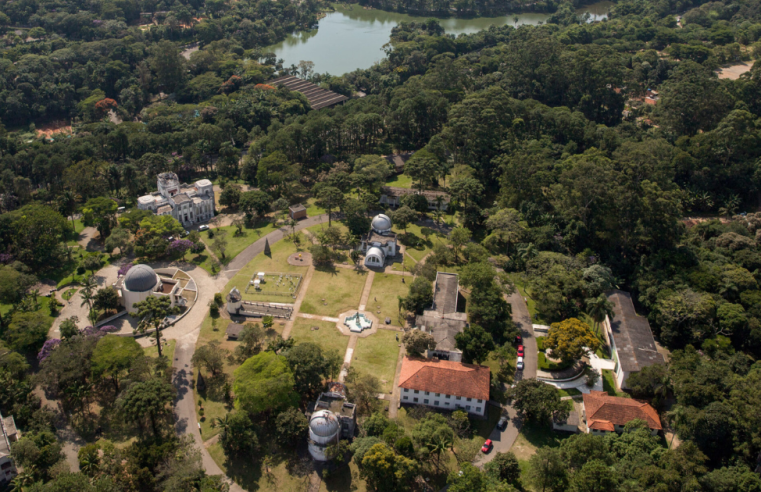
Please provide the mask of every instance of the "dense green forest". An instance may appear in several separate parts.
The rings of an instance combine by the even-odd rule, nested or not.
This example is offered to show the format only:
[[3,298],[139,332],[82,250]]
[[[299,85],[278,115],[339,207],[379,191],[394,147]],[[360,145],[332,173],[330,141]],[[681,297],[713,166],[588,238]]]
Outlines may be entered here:
[[[74,230],[69,215],[96,210],[98,197],[113,197],[127,204],[154,188],[156,173],[174,170],[184,182],[202,177],[247,182],[266,194],[248,195],[250,211],[266,212],[268,204],[282,197],[291,204],[310,197],[316,183],[357,195],[341,208],[355,233],[366,228],[365,210],[377,208],[379,189],[389,173],[368,156],[415,150],[406,172],[421,187],[435,186],[444,179],[459,221],[506,272],[526,273],[541,319],[551,323],[581,314],[588,297],[592,264],[608,267],[610,284],[632,291],[660,343],[672,351],[670,365],[642,372],[634,395],[663,402],[673,397],[670,416],[682,442],[678,452],[664,450],[643,431],[588,443],[590,452],[562,448],[569,476],[579,477],[587,462],[612,464],[620,490],[760,490],[755,468],[761,455],[761,424],[758,411],[761,392],[761,215],[761,67],[752,61],[761,53],[761,1],[753,0],[707,2],[621,0],[605,22],[585,23],[571,3],[534,2],[530,8],[554,13],[546,25],[492,28],[472,35],[448,36],[434,19],[396,26],[382,63],[347,74],[313,74],[309,64],[284,68],[265,48],[292,31],[312,26],[325,6],[315,1],[165,2],[0,1],[0,209],[0,300],[15,309],[2,312],[0,337],[14,355],[0,359],[0,408],[29,433],[26,459],[40,481],[64,482],[52,472],[61,455],[51,434],[53,419],[29,390],[36,384],[63,385],[52,369],[32,379],[25,358],[44,348],[47,316],[27,307],[30,287],[72,260],[66,245]],[[216,480],[205,476],[184,442],[149,432],[145,415],[134,418],[150,437],[124,450],[105,449],[105,458],[122,488],[111,488],[102,475],[93,483],[27,490],[218,490]],[[366,93],[336,108],[312,111],[305,96],[266,84],[277,72],[297,74],[342,94]],[[383,9],[495,12],[494,2],[368,2]],[[167,368],[142,359],[132,382],[164,402],[168,383]],[[128,220],[97,225],[105,235],[149,228]],[[71,346],[91,358],[102,334],[85,333]],[[717,77],[718,67],[744,62],[753,67],[736,80]],[[76,382],[91,378],[62,357],[50,359]],[[36,129],[72,124],[71,133],[37,134]],[[148,242],[168,236],[155,223]],[[185,477],[186,488],[168,486],[173,476]],[[708,218],[687,228],[685,216]],[[186,57],[181,54],[194,41],[201,47]],[[70,392],[67,404],[75,405],[79,396]]]

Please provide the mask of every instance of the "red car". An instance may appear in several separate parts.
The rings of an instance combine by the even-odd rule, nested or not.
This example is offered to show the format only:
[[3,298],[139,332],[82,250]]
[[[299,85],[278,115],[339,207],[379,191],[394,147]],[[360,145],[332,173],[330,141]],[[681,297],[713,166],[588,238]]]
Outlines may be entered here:
[[493,446],[492,440],[491,439],[487,439],[480,450],[484,453],[489,453],[491,450]]
[[517,348],[517,356],[520,357],[524,357],[524,347],[523,345],[519,345]]
[[522,337],[519,333],[515,338],[515,343],[520,344],[522,343]]

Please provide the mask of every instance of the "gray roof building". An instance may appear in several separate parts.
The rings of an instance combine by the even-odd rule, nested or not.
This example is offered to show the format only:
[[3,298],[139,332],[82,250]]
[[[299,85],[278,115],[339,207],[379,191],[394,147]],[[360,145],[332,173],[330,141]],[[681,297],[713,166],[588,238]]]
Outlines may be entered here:
[[647,319],[636,314],[631,294],[620,290],[611,290],[606,293],[608,299],[613,305],[614,318],[608,320],[610,335],[611,348],[615,350],[616,356],[620,370],[626,373],[636,372],[647,366],[664,363],[663,357],[657,350],[652,331]]
[[463,331],[467,324],[467,313],[457,312],[459,291],[459,280],[456,274],[441,272],[437,272],[432,307],[416,318],[416,328],[431,334],[436,342],[436,349],[427,353],[429,357],[438,357],[446,360],[461,361],[461,351],[456,348],[455,336]]

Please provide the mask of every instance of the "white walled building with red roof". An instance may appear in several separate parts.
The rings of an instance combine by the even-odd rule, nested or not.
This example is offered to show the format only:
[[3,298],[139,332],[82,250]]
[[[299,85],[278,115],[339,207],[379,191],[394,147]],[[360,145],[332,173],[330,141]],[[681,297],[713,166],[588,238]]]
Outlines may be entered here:
[[654,435],[663,429],[657,411],[647,403],[636,399],[610,396],[606,392],[592,391],[583,395],[584,413],[588,433],[597,434],[611,432],[621,432],[626,424],[633,420],[644,420]]
[[452,410],[463,410],[475,415],[484,416],[486,412],[486,406],[489,398],[490,382],[490,371],[488,367],[451,361],[405,357],[402,363],[399,380],[400,398],[400,403],[425,405],[439,409]]

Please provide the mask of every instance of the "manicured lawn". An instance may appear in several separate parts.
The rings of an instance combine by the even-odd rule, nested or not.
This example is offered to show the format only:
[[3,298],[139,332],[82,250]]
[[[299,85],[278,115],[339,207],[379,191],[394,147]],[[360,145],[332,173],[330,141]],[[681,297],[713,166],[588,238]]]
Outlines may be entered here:
[[558,391],[561,397],[572,396],[577,396],[582,394],[582,392],[575,388],[570,388],[568,389],[558,389]]
[[307,217],[314,217],[326,213],[326,210],[320,207],[315,204],[316,199],[313,197],[308,199],[304,205],[307,209]]
[[337,316],[341,313],[358,308],[362,292],[366,279],[367,272],[341,268],[336,268],[332,270],[318,270],[314,272],[307,294],[301,306],[301,312],[326,316]]
[[622,391],[617,390],[615,373],[611,370],[603,370],[603,388],[610,396],[629,397],[631,396],[627,393]]
[[[207,231],[201,233],[201,238],[214,252],[220,259],[224,263],[228,263],[247,247],[262,237],[275,230],[273,223],[269,222],[259,222],[253,228],[244,227],[241,234],[236,236],[237,228],[234,226],[225,226],[213,229],[214,233],[214,237],[210,238]],[[224,238],[227,243],[224,259],[220,253],[213,249],[214,242],[219,236],[220,230],[225,232]]]
[[[415,224],[411,224],[406,228],[406,236],[410,238],[415,237],[418,245],[414,246],[406,245],[406,252],[417,262],[421,261],[425,256],[431,252],[435,244],[446,244],[445,239],[435,233],[429,235],[427,241],[421,232],[422,226]],[[394,231],[398,234],[400,241],[406,244],[410,244],[410,241],[403,238],[405,232],[397,227],[394,227]]]
[[[327,222],[322,224],[318,224],[305,229],[309,231],[316,237],[319,232],[328,228]],[[340,230],[342,234],[346,234],[349,230],[347,226],[340,222],[336,220],[332,220],[331,227],[336,228]]]
[[395,341],[398,335],[401,341],[401,333],[388,330],[379,329],[376,333],[366,338],[361,338],[357,341],[351,365],[360,373],[374,375],[380,380],[385,393],[391,393],[398,359],[400,342]]
[[261,254],[258,255],[234,276],[226,286],[224,291],[225,295],[235,285],[244,295],[244,299],[249,301],[292,303],[294,298],[286,296],[275,296],[263,294],[258,294],[254,295],[252,290],[250,294],[245,294],[245,289],[254,274],[260,271],[271,273],[279,272],[284,273],[298,273],[305,277],[308,266],[295,266],[291,265],[286,261],[291,254],[301,251],[305,251],[303,244],[298,248],[291,242],[284,239],[271,245],[271,257]]
[[[310,342],[320,346],[324,351],[337,350],[343,359],[349,341],[349,337],[344,335],[336,328],[336,324],[331,322],[301,318],[297,318],[291,330],[291,337],[298,343]],[[317,330],[311,330],[315,326],[320,328]]]
[[548,360],[543,352],[538,352],[538,369],[546,371],[558,371],[569,368],[573,365],[571,364],[560,362],[558,363]]
[[413,179],[409,176],[404,174],[398,175],[394,174],[386,181],[385,185],[393,187],[411,189],[413,184]]
[[[168,344],[162,347],[163,355],[167,357],[170,362],[173,361],[176,344],[176,340],[168,340]],[[158,355],[158,351],[157,346],[153,345],[149,347],[143,347],[144,354],[147,356],[156,358]]]
[[[400,320],[398,296],[404,297],[408,295],[411,278],[398,275],[377,273],[376,272],[366,307],[366,310],[375,315],[382,324],[387,316],[392,319],[392,324],[399,326],[403,326],[403,320]],[[380,306],[380,313],[376,312],[379,310],[378,306]],[[403,278],[406,283],[402,283]]]

